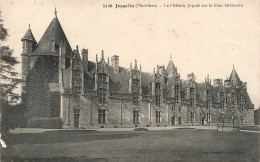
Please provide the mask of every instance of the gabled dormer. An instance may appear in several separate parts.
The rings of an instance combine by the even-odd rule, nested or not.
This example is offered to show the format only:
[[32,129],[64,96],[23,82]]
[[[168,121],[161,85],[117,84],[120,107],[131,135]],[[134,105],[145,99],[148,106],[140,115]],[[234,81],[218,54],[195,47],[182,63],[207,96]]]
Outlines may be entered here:
[[[132,68],[132,64],[130,64],[130,72],[129,89],[130,93],[132,94],[133,102],[134,105],[138,105],[139,101],[139,97],[141,93],[141,69],[139,71],[137,64],[137,60],[135,60],[135,64],[134,68]],[[141,66],[139,67],[141,68]]]
[[176,74],[178,75],[175,75],[174,80],[174,94],[175,102],[180,102],[181,96],[181,85],[180,74]]
[[105,61],[104,56],[104,51],[102,50],[101,58],[99,62],[97,56],[96,57],[96,66],[95,83],[95,89],[97,92],[97,93],[99,100],[100,103],[105,103],[108,96],[109,90],[109,79],[108,66]]
[[162,103],[163,93],[163,89],[164,77],[164,73],[160,72],[160,68],[157,64],[157,70],[155,74],[154,75],[154,79],[153,88],[152,88],[154,92],[153,93],[155,98],[155,102],[157,107],[161,107]]
[[189,83],[188,87],[187,88],[188,97],[189,97],[188,99],[190,100],[190,104],[191,108],[194,108],[196,104],[196,84],[195,80],[196,78],[194,74],[195,73],[192,73],[187,75]]
[[72,79],[74,100],[75,102],[79,102],[80,98],[80,95],[82,87],[82,77],[83,71],[82,66],[82,62],[79,52],[78,47],[77,45],[75,50],[73,50],[72,65]]
[[204,91],[206,98],[205,96],[206,100],[206,104],[207,110],[210,110],[212,106],[212,92],[211,79],[210,79],[208,74],[206,79],[205,77],[205,93]]

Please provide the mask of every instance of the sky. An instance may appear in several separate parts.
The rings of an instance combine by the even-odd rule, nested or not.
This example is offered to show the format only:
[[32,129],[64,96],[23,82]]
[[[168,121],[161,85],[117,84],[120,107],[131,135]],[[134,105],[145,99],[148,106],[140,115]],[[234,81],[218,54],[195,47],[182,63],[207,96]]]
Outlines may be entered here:
[[[139,66],[141,62],[143,71],[152,73],[157,64],[167,66],[171,54],[174,63],[177,67],[182,79],[186,79],[188,74],[192,72],[195,74],[197,82],[203,82],[208,74],[212,80],[218,78],[226,79],[230,74],[234,66],[241,80],[248,83],[248,91],[255,108],[259,108],[260,104],[260,5],[260,1],[256,0],[176,0],[162,0],[158,1],[152,0],[92,0],[88,1],[78,0],[65,1],[59,0],[0,0],[0,9],[5,28],[9,29],[9,35],[8,40],[5,44],[9,45],[14,51],[14,55],[21,61],[22,44],[21,40],[28,28],[29,24],[37,43],[44,33],[54,16],[54,9],[56,5],[58,18],[73,50],[78,44],[80,51],[83,47],[89,50],[89,60],[94,61],[97,53],[100,59],[102,48],[106,59],[115,55],[119,55],[119,66],[128,67],[136,59]],[[127,8],[121,9],[107,8],[103,8],[103,4],[139,4],[157,4],[162,7],[164,4],[215,4],[232,3],[243,4],[242,8],[205,7],[193,8],[167,8],[161,7],[155,8]],[[21,72],[21,63],[15,67],[18,72]],[[20,88],[16,91],[20,92]]]

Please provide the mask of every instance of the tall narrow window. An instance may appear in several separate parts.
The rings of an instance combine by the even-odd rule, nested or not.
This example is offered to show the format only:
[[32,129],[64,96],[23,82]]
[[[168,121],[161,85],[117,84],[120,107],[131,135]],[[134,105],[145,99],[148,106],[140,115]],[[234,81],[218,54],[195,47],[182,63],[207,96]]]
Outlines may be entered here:
[[133,104],[136,105],[138,105],[139,101],[139,92],[140,94],[139,80],[136,75],[134,75],[132,80],[133,84],[132,91]]
[[156,89],[160,90],[161,88],[161,83],[156,83],[155,87],[156,85]]
[[243,112],[244,106],[245,105],[241,105],[241,112]]
[[211,114],[209,113],[207,113],[207,123],[211,123]]
[[242,94],[240,97],[240,101],[243,102],[244,100],[244,96]]
[[191,107],[195,107],[195,99],[193,98],[190,99]]
[[106,102],[107,86],[107,75],[103,73],[100,73],[98,76],[99,84],[99,88],[98,92],[99,98],[99,102],[104,103]]
[[175,97],[175,102],[179,102],[179,96],[177,94]]
[[106,115],[106,110],[104,109],[100,109],[98,112],[98,123],[103,124],[105,123]]
[[210,95],[210,90],[206,90],[207,97],[208,96]]
[[80,91],[81,77],[80,78],[81,71],[79,69],[75,69],[73,70],[74,76],[73,86],[74,90],[74,99],[75,101],[79,101],[80,97]]
[[55,41],[53,39],[51,42],[51,50],[54,51],[55,51]]
[[236,94],[232,93],[232,98],[231,101],[233,107],[235,103],[235,95]]
[[139,101],[139,99],[138,92],[133,92],[133,103],[134,105],[138,105]]
[[193,112],[190,113],[191,123],[194,123],[195,121],[195,113]]
[[156,111],[156,123],[161,123],[161,111]]
[[160,95],[156,95],[156,106],[159,107],[161,106],[161,96]]
[[221,92],[220,95],[221,99],[224,99],[224,92]]
[[133,113],[133,123],[139,123],[139,110],[134,110]]
[[207,100],[207,110],[209,110],[211,106],[210,104],[211,104],[210,100]]
[[75,101],[79,101],[80,97],[80,87],[76,86],[74,88],[74,99]]
[[190,93],[191,95],[195,92],[195,88],[190,88]]
[[23,41],[22,45],[23,49],[23,53],[26,53],[26,41]]
[[182,109],[180,105],[179,107],[179,113],[183,112],[182,111]]
[[175,85],[175,92],[178,92],[179,90],[179,85]]
[[225,102],[223,101],[221,101],[221,109],[225,109]]

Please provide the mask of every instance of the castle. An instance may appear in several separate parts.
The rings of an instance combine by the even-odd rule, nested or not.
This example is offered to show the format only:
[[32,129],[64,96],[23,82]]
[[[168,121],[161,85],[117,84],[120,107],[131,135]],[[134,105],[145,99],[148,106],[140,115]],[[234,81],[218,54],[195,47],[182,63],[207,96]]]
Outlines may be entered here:
[[22,60],[22,75],[23,83],[22,87],[23,91],[27,96],[27,113],[29,118],[34,118],[38,117],[47,118],[61,117],[64,128],[119,127],[150,126],[191,125],[216,125],[219,121],[219,117],[228,110],[231,110],[233,114],[237,117],[237,122],[241,124],[253,124],[254,120],[254,106],[251,101],[247,91],[247,83],[241,81],[234,67],[229,78],[225,80],[215,78],[212,82],[208,75],[205,79],[205,82],[197,83],[193,73],[189,74],[186,79],[181,79],[171,57],[167,66],[159,66],[150,73],[143,72],[141,65],[139,67],[136,61],[127,68],[119,66],[119,56],[115,55],[111,58],[111,63],[104,58],[104,51],[102,50],[100,59],[96,54],[96,61],[91,61],[87,59],[89,54],[87,49],[82,49],[80,52],[77,46],[75,50],[72,50],[58,19],[55,10],[55,16],[42,37],[38,43],[35,39],[30,28],[21,40],[23,45]]

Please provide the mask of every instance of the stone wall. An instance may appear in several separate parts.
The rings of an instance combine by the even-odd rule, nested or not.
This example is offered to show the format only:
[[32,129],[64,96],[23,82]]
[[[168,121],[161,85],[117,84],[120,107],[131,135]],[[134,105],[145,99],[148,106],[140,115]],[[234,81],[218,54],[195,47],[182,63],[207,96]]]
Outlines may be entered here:
[[[63,99],[63,116],[64,128],[74,128],[74,110],[79,108],[79,128],[89,128],[112,127],[145,127],[150,126],[154,127],[161,126],[159,127],[169,126],[176,125],[174,126],[183,125],[201,125],[203,124],[202,120],[204,116],[204,125],[218,125],[220,115],[223,110],[215,107],[213,107],[209,110],[207,110],[206,106],[198,106],[193,109],[195,116],[194,122],[192,122],[190,114],[191,110],[188,104],[184,103],[180,104],[180,103],[175,104],[173,103],[162,103],[162,106],[160,108],[156,107],[154,102],[147,101],[145,102],[139,102],[139,106],[133,105],[132,100],[128,99],[119,100],[121,99],[108,98],[105,104],[100,104],[97,97],[91,97],[83,96],[80,98],[80,102],[75,102],[66,95]],[[98,109],[106,109],[106,119],[105,123],[98,123]],[[139,123],[133,123],[133,110],[139,110]],[[161,111],[161,122],[156,124],[156,112],[157,110]],[[252,119],[250,110],[247,112],[250,112],[247,116],[250,116],[250,118],[246,117],[246,123],[249,123]],[[211,122],[207,122],[207,112],[211,112]]]

